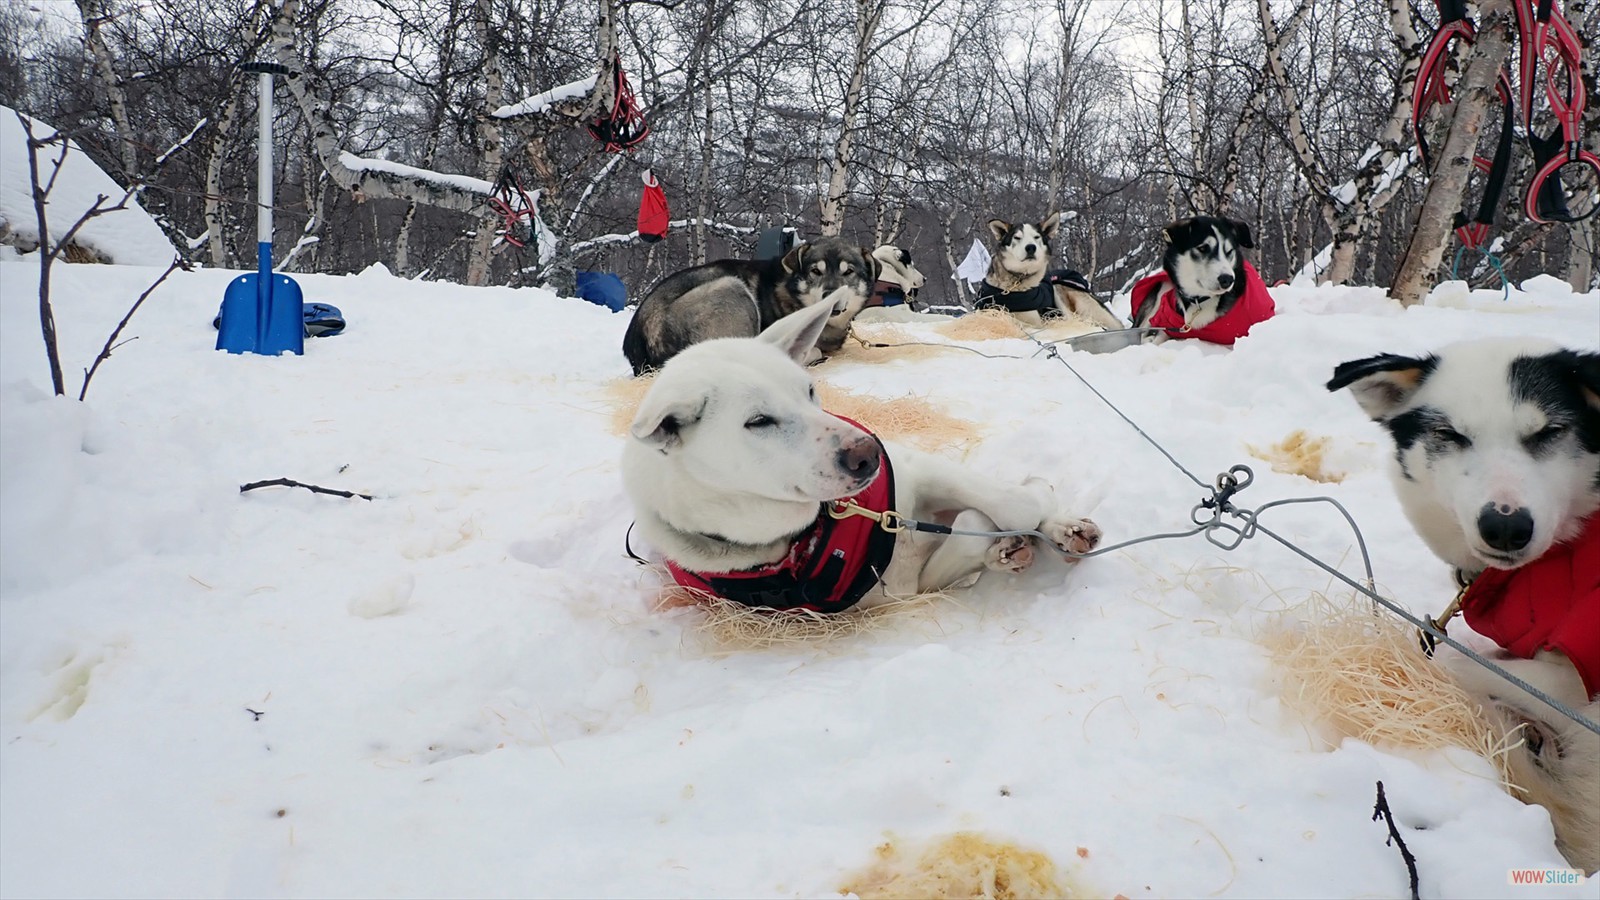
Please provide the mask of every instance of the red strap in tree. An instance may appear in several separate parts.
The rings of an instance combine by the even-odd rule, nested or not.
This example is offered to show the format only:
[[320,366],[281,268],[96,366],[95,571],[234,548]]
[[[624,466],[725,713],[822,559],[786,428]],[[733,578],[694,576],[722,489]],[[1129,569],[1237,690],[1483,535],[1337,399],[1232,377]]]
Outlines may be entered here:
[[614,104],[609,114],[598,116],[589,122],[589,130],[592,136],[603,145],[606,152],[622,152],[633,148],[648,136],[650,129],[641,112],[632,89],[620,64],[620,57],[614,57]]

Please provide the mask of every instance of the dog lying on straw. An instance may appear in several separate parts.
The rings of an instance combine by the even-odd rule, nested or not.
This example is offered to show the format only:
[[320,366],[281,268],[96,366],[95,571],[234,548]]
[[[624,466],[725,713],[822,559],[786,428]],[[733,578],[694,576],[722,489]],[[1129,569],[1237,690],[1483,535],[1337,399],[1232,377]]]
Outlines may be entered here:
[[[1394,443],[1392,478],[1406,516],[1430,548],[1455,570],[1464,588],[1444,620],[1459,606],[1472,629],[1500,646],[1497,664],[1593,723],[1600,723],[1600,352],[1566,350],[1552,343],[1527,339],[1490,339],[1453,344],[1423,358],[1384,354],[1340,364],[1326,387],[1350,390],[1364,411],[1387,429]],[[1481,703],[1491,722],[1521,739],[1505,751],[1510,785],[1526,800],[1550,811],[1559,849],[1571,864],[1593,874],[1600,866],[1600,735],[1468,658],[1450,656],[1462,685]]]
[[663,555],[677,584],[753,607],[835,613],[857,606],[968,583],[985,570],[1022,572],[1035,561],[1033,537],[950,535],[899,529],[904,517],[969,532],[1038,530],[1060,549],[1082,554],[1098,544],[1102,532],[1092,521],[1063,513],[1049,484],[1035,477],[1019,484],[992,478],[941,457],[880,440],[857,424],[825,411],[817,404],[813,379],[801,364],[833,311],[824,302],[785,317],[754,338],[723,338],[697,343],[671,358],[656,377],[632,421],[622,460],[623,483],[635,507],[639,532]]

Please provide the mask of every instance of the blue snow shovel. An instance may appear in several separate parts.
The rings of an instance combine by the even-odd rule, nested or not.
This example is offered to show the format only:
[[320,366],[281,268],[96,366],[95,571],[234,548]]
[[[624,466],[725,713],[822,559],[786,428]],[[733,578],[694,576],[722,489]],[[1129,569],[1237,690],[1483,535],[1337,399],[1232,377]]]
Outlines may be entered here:
[[251,352],[276,356],[285,351],[303,355],[304,335],[302,290],[290,277],[272,274],[272,227],[273,181],[271,132],[273,111],[273,74],[290,75],[288,67],[272,63],[246,63],[241,70],[259,74],[258,201],[258,272],[239,276],[229,284],[224,294],[216,348],[233,353]]

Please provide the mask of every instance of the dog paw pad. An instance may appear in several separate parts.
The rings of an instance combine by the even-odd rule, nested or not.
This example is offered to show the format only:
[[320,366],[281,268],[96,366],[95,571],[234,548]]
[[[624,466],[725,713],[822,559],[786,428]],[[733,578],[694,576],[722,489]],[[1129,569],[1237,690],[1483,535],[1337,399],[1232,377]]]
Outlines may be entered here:
[[1088,553],[1100,544],[1102,535],[1101,528],[1091,520],[1086,518],[1046,524],[1045,532],[1056,546],[1069,553]]
[[1034,547],[1024,536],[1007,536],[996,540],[987,550],[985,564],[991,570],[1019,573],[1030,567],[1034,559]]

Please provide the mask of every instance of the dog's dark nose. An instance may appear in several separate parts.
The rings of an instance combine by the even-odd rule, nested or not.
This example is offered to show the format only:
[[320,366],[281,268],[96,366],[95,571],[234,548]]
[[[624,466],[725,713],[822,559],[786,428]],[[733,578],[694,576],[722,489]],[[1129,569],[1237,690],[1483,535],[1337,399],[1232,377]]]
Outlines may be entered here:
[[1235,280],[1234,276],[1230,273],[1224,273],[1219,275],[1217,279],[1219,287],[1225,289],[1231,287]]
[[1031,258],[1035,255],[1037,249],[1036,245],[1031,243],[1024,246],[1024,250],[1026,257]]
[[839,450],[837,460],[840,469],[855,479],[865,480],[877,473],[879,458],[876,442],[867,437],[845,446]]
[[1481,509],[1478,521],[1480,535],[1486,544],[1494,549],[1509,552],[1519,551],[1527,546],[1533,536],[1534,520],[1527,508],[1515,508],[1488,503]]

